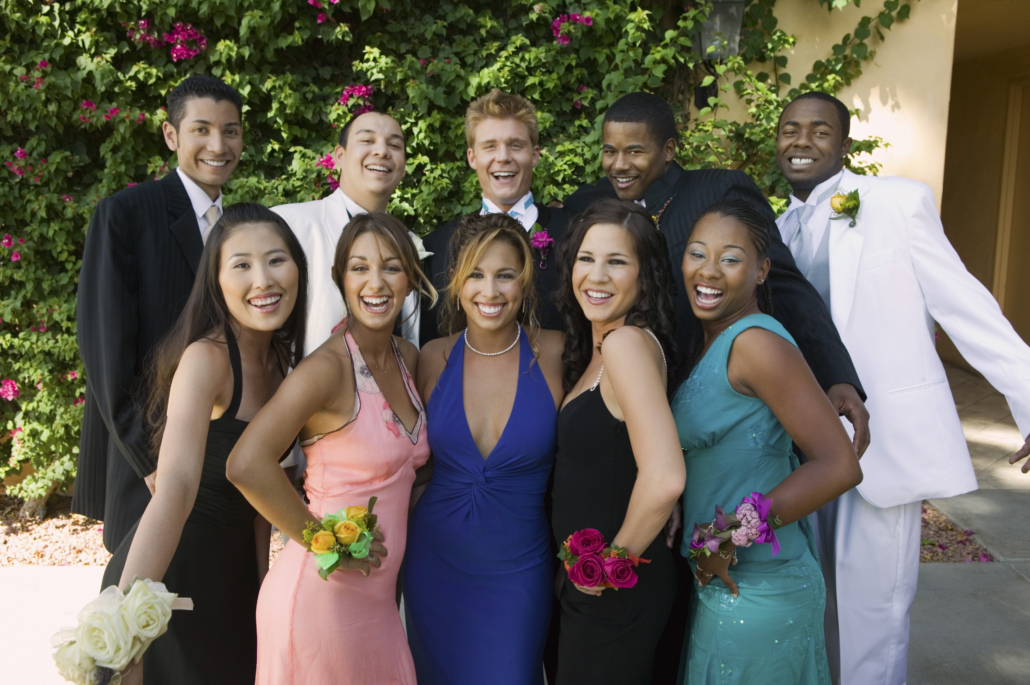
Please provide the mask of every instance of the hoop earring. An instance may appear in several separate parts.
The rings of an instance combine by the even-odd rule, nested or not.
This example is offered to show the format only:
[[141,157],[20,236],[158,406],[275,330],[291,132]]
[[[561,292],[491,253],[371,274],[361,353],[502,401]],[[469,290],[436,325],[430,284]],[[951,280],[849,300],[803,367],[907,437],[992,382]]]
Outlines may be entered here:
[[524,296],[522,303],[521,310],[523,315],[525,315],[527,310],[526,307],[526,299]]

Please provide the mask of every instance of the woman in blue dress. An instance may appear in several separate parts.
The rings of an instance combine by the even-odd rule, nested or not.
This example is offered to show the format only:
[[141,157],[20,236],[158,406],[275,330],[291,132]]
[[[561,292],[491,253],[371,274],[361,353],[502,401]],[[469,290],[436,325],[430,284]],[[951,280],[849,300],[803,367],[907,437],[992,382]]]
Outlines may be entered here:
[[[823,636],[825,587],[806,516],[862,480],[857,455],[836,413],[786,330],[770,316],[771,302],[765,281],[769,268],[767,223],[747,202],[726,199],[709,207],[694,226],[683,260],[683,278],[697,320],[688,359],[693,365],[687,380],[677,391],[672,406],[689,474],[683,498],[683,519],[687,532],[681,553],[688,557],[692,526],[707,527],[713,520],[717,504],[729,512],[755,491],[771,500],[770,522],[776,516],[784,524],[775,531],[780,547],[775,555],[771,543],[737,547],[727,540],[716,555],[701,556],[695,566],[695,600],[681,669],[680,684],[824,685],[830,683]],[[810,459],[800,467],[791,449],[792,438]]]
[[555,453],[557,407],[561,401],[563,333],[538,329],[535,323],[534,257],[525,229],[504,213],[467,217],[451,237],[449,262],[455,266],[444,298],[442,322],[452,335],[426,343],[420,354],[417,383],[426,403],[433,476],[410,517],[407,552],[402,573],[408,635],[419,685],[486,683],[494,685],[537,685],[543,682],[542,655],[550,617],[555,569],[544,502]]

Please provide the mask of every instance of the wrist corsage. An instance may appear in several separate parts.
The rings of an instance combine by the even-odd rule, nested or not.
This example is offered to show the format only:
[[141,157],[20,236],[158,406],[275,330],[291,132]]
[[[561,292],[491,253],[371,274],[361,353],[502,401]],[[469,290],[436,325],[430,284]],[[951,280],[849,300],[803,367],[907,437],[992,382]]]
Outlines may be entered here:
[[63,629],[52,637],[52,646],[57,648],[54,657],[59,673],[64,679],[77,685],[114,684],[121,683],[121,673],[130,663],[138,663],[151,643],[166,632],[172,610],[193,610],[193,601],[167,591],[164,584],[145,579],[136,578],[124,593],[115,586],[110,586],[78,613],[78,627]]
[[372,496],[367,506],[350,506],[323,517],[321,523],[310,522],[306,525],[303,535],[304,542],[308,544],[319,568],[318,573],[322,579],[327,580],[328,575],[337,569],[344,557],[363,559],[369,555],[370,547],[374,535],[378,533],[377,517],[372,510],[378,497]]
[[634,567],[641,563],[650,563],[650,560],[640,558],[631,554],[624,548],[614,545],[606,545],[603,535],[595,529],[584,529],[569,536],[561,546],[558,556],[562,561],[571,581],[581,587],[631,588],[637,583],[638,577]]
[[750,496],[745,497],[733,513],[726,514],[721,506],[716,506],[716,518],[704,531],[695,523],[691,541],[689,545],[691,559],[715,554],[732,559],[732,563],[736,563],[735,550],[726,551],[726,543],[731,543],[736,547],[748,547],[755,543],[770,543],[773,557],[780,551],[780,544],[773,530],[783,525],[778,516],[769,516],[772,500],[757,492],[752,492]]

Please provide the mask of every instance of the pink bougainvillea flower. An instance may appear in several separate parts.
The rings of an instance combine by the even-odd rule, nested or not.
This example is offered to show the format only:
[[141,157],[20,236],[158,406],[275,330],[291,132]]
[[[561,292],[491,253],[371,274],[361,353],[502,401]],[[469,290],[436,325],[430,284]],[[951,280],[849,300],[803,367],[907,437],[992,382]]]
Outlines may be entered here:
[[65,202],[71,202],[74,200],[73,196],[67,194],[63,194],[65,195],[62,195],[62,200]]
[[40,160],[40,164],[44,165],[47,164],[47,160],[44,158]]
[[41,178],[40,176],[36,176],[32,178],[34,182],[40,182]]
[[24,176],[25,172],[23,169],[19,168],[14,168],[13,171],[17,176],[22,177]]
[[44,387],[42,382],[38,382],[35,387],[38,389],[36,390],[42,391]]
[[89,100],[83,100],[81,104],[82,108],[92,110],[90,111],[95,111],[96,107],[95,103]]
[[582,106],[582,101],[578,99],[574,101],[573,105],[576,109],[580,109]]
[[79,117],[82,122],[89,122],[89,118],[84,115],[80,115],[80,117]]
[[580,84],[578,87],[578,91],[581,92],[583,92],[587,90],[587,86],[583,84]]
[[140,112],[137,118],[137,123],[141,123],[145,120],[146,116],[146,113],[142,112]]
[[129,182],[126,187],[132,187],[138,185],[136,182]]
[[72,371],[67,374],[67,378],[68,380],[72,380],[77,379],[78,375],[77,371]]
[[24,244],[25,241],[24,238],[19,238],[17,242],[20,244]]
[[339,186],[339,182],[331,175],[327,176],[327,180],[330,190],[335,191]]
[[48,68],[49,64],[47,60],[43,59],[38,64],[37,69],[43,69]]
[[[5,379],[0,382],[0,398],[11,401],[20,396],[20,391],[15,381],[11,379]],[[21,431],[20,427],[17,431],[12,431],[12,436]]]
[[373,93],[373,87],[366,85],[358,85],[352,84],[343,89],[341,96],[338,101],[338,104],[347,105],[351,97],[358,98],[370,98]]
[[982,562],[988,562],[992,561],[992,559],[989,554],[982,552],[979,555],[979,561]]
[[22,147],[18,147],[14,154],[15,157],[19,159],[24,159],[27,157],[27,153]]
[[318,0],[308,0],[308,4],[316,8],[321,8],[322,6],[320,1]]
[[7,248],[13,247],[13,240],[11,234],[5,234],[1,240],[0,238],[0,246]]
[[84,398],[80,396],[73,401],[73,407],[76,407],[82,404],[84,404]]
[[148,19],[140,19],[137,23],[138,27],[141,29],[145,29],[149,28],[150,23]]
[[19,77],[22,82],[26,82],[29,80],[29,76],[24,74],[20,76]]
[[327,19],[327,15],[324,13],[318,13],[316,17],[316,23],[320,24],[325,22]]
[[19,261],[21,260],[21,256],[19,251],[14,251],[11,256],[11,261]]
[[322,157],[316,162],[316,166],[324,168],[331,170],[335,168],[335,164],[331,154],[327,154]]

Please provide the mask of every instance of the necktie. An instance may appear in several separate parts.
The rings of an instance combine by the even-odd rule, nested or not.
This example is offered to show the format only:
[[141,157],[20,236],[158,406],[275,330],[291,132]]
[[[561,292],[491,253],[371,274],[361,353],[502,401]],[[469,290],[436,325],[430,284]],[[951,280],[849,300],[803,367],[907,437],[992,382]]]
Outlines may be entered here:
[[207,221],[207,225],[202,232],[202,240],[205,245],[209,235],[215,224],[218,220],[219,216],[218,205],[212,204],[206,211],[203,216]]
[[813,259],[811,233],[807,222],[815,208],[814,205],[806,204],[795,210],[798,223],[797,228],[791,237],[788,246],[802,275],[807,275]]

